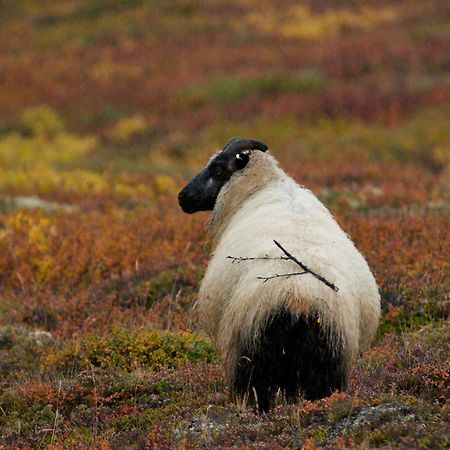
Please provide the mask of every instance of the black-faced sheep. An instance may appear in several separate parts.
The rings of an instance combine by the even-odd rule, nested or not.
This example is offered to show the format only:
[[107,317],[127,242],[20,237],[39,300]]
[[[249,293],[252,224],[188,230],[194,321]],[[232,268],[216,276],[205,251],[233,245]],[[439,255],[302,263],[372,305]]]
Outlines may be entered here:
[[[207,165],[179,194],[179,204],[185,213],[212,210],[209,227],[212,240],[213,254],[201,284],[196,306],[201,324],[214,340],[224,363],[227,381],[234,396],[246,399],[263,411],[269,410],[279,392],[291,403],[301,395],[308,399],[318,399],[329,395],[335,390],[345,389],[350,368],[360,352],[370,344],[378,324],[380,312],[380,298],[375,280],[366,262],[345,232],[341,229],[325,206],[308,190],[300,186],[282,171],[263,143],[252,139],[234,138],[212,157]],[[284,254],[273,244],[275,239],[311,269],[336,285],[338,290],[334,290],[309,273],[297,276],[278,276],[266,282],[260,278],[299,271],[294,261],[279,258]],[[236,264],[228,256],[257,258]]]

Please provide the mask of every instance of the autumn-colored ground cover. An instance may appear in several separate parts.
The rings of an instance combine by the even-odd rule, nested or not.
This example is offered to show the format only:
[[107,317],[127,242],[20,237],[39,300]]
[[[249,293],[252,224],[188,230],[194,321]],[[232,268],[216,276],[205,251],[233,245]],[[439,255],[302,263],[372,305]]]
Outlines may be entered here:
[[[272,448],[444,448],[448,447],[449,343],[448,315],[450,226],[449,180],[450,170],[450,7],[443,1],[303,1],[113,0],[51,1],[22,0],[0,3],[0,447],[194,448],[229,447]],[[365,255],[381,288],[383,316],[375,343],[353,370],[349,390],[320,401],[279,406],[264,417],[228,401],[220,364],[208,338],[197,329],[192,312],[196,291],[207,262],[206,214],[183,216],[176,203],[177,191],[229,137],[248,134],[266,142],[287,172],[319,196]]]

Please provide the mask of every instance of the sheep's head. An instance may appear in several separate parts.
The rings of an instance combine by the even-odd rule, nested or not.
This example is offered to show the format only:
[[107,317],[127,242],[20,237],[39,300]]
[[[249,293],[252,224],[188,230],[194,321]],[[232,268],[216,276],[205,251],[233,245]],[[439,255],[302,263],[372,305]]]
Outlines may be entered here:
[[195,176],[181,191],[178,197],[179,203],[183,211],[190,214],[199,211],[207,211],[213,209],[218,195],[221,189],[230,179],[234,173],[245,168],[249,161],[252,150],[258,150],[264,152],[268,149],[267,145],[257,140],[245,138],[233,138],[210,160],[206,167]]

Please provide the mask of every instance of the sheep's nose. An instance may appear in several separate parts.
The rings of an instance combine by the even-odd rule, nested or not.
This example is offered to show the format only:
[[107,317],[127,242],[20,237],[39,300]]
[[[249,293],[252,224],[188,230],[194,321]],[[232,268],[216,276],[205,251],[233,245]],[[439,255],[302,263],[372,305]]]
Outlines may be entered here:
[[178,201],[180,206],[184,212],[186,212],[190,213],[194,204],[196,203],[196,198],[195,194],[185,189],[184,189],[179,193],[178,197]]
[[180,205],[186,201],[191,200],[192,200],[192,195],[188,193],[188,192],[183,189],[178,195],[178,201]]

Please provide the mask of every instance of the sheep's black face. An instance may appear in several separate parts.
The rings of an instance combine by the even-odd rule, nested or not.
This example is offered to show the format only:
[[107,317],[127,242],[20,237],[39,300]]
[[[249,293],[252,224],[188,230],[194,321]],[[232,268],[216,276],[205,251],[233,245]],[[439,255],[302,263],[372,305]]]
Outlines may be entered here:
[[213,209],[218,195],[221,189],[236,171],[244,169],[248,162],[250,157],[250,150],[254,149],[266,151],[268,147],[261,142],[252,139],[234,138],[226,144],[222,151],[217,154],[208,164],[204,169],[193,178],[179,194],[178,199],[181,207],[183,211],[190,214],[200,211],[208,211]]
[[200,211],[207,211],[213,209],[218,195],[222,187],[231,177],[236,170],[243,169],[248,162],[249,158],[247,154],[242,160],[235,160],[241,164],[235,164],[234,161],[229,161],[227,157],[221,151],[200,173],[195,176],[179,194],[178,199],[182,210],[187,213],[194,213]]

